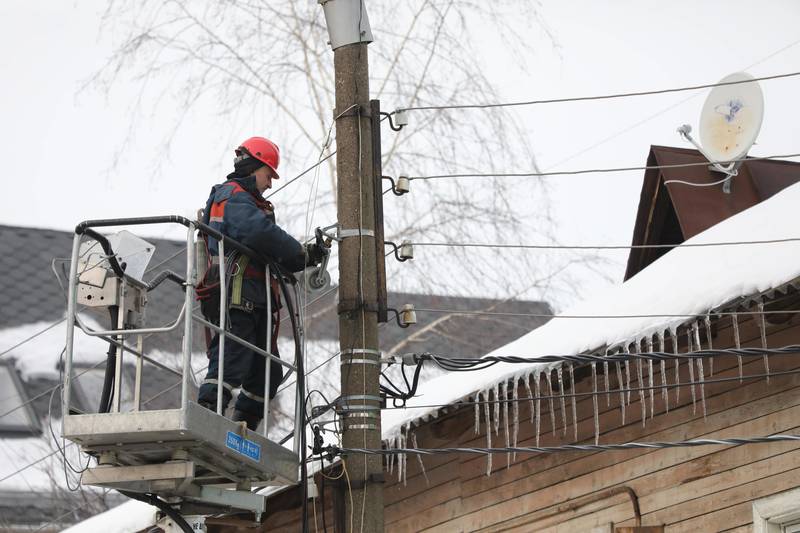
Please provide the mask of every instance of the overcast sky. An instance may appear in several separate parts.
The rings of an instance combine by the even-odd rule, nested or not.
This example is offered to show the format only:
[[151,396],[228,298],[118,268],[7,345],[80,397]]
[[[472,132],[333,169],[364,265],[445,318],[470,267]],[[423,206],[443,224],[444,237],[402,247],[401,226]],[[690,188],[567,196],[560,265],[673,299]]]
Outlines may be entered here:
[[[169,160],[156,159],[157,143],[169,123],[160,117],[148,118],[145,129],[126,148],[116,167],[111,162],[127,137],[133,91],[119,91],[108,97],[93,87],[79,90],[112,52],[108,36],[100,36],[99,17],[104,1],[4,0],[0,5],[0,156],[5,194],[0,196],[1,224],[67,229],[82,219],[172,213],[190,215],[203,203],[210,185],[228,169],[235,137],[251,135],[247,130],[220,133],[212,107],[199,108],[190,127],[178,134]],[[525,72],[514,67],[501,35],[465,35],[464,39],[482,39],[486,65],[503,97],[509,100],[571,96],[654,89],[712,82],[744,68],[756,77],[800,70],[800,3],[795,1],[619,1],[613,2],[541,0],[541,14],[555,40],[555,47],[541,31],[532,31],[528,48],[515,52],[526,56],[535,68]],[[608,101],[560,104],[520,109],[542,169],[555,170],[644,165],[650,144],[687,146],[674,131],[682,123],[696,124],[706,91]],[[561,242],[579,244],[629,243],[643,174],[637,173],[600,174],[552,179],[552,203]],[[800,126],[796,109],[800,78],[763,82],[766,115],[753,156],[799,152]],[[313,161],[289,160],[281,170],[290,177]],[[385,102],[384,108],[398,107],[403,102]],[[623,272],[620,266],[610,272],[618,279]],[[625,254],[612,257],[621,265]]]

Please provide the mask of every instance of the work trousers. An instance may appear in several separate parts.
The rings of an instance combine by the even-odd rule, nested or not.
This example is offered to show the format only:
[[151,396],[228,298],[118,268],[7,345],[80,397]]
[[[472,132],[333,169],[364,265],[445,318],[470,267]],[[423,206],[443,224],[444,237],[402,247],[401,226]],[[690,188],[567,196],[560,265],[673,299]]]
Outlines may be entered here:
[[[242,387],[234,408],[259,417],[263,416],[266,358],[226,336],[225,344],[223,396],[223,411],[232,398],[232,389]],[[229,314],[229,332],[265,350],[268,316],[265,308],[253,308],[251,312],[231,307]],[[219,335],[215,334],[211,342],[208,353],[210,361],[206,377],[201,384],[198,401],[216,406],[219,359]],[[273,399],[283,376],[283,367],[278,363],[271,360],[269,398]],[[272,353],[277,356],[277,342],[274,334],[272,340]],[[273,322],[273,334],[276,329]]]

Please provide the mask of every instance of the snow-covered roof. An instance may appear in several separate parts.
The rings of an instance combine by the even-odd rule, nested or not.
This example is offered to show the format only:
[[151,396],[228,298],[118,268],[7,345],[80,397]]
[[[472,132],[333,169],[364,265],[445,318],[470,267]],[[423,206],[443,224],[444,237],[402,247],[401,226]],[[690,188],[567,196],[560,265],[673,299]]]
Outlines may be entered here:
[[92,517],[64,530],[63,533],[132,533],[152,527],[155,523],[157,509],[150,505],[136,500],[132,500]]
[[[702,315],[740,297],[752,295],[781,286],[800,276],[800,241],[766,244],[699,247],[677,246],[625,283],[605,290],[559,315],[545,325],[494,351],[490,355],[510,355],[534,357],[550,354],[579,354],[622,343],[631,342],[676,328],[692,316]],[[479,372],[447,374],[422,384],[416,396],[407,403],[408,408],[384,411],[382,418],[384,440],[396,437],[407,427],[437,415],[438,407],[414,408],[415,405],[448,405],[493,388],[496,384],[546,369],[548,365],[534,363],[526,365],[499,364]],[[800,203],[799,183],[687,240],[684,244],[787,239],[798,238],[797,207]],[[612,318],[608,316],[650,315],[627,318]],[[656,317],[651,315],[673,315]]]

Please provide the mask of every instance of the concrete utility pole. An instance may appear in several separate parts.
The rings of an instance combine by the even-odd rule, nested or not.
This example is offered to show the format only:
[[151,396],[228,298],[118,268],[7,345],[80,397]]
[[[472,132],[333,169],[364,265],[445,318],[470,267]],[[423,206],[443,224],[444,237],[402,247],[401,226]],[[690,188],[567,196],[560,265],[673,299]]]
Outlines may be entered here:
[[[338,407],[343,417],[343,447],[381,448],[381,441],[377,299],[372,136],[370,116],[368,70],[368,43],[372,41],[364,0],[319,0],[323,6],[334,56],[335,76],[335,119],[336,123],[338,219],[340,240],[339,269],[339,327],[341,358],[341,402]],[[350,528],[349,517],[353,517],[352,527],[354,531],[383,532],[383,470],[381,456],[356,456],[343,457],[348,472],[352,497],[345,496],[345,522]]]

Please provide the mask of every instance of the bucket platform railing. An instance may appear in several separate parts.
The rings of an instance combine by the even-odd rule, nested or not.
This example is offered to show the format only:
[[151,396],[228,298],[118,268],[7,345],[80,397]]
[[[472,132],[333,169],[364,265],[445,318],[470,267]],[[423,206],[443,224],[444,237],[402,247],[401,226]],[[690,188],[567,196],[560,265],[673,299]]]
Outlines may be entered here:
[[[63,396],[63,435],[98,460],[98,465],[84,472],[82,483],[133,492],[154,494],[190,507],[195,514],[200,507],[214,513],[229,509],[250,510],[258,518],[265,508],[265,498],[251,491],[254,486],[297,484],[302,439],[294,438],[294,449],[290,450],[268,439],[268,416],[271,360],[281,364],[291,372],[302,374],[302,342],[297,338],[294,365],[272,354],[272,306],[270,275],[278,277],[286,300],[292,298],[285,282],[294,283],[294,277],[280,269],[273,261],[202,223],[178,216],[162,216],[85,221],[75,227],[68,282],[67,325]],[[149,283],[129,274],[108,239],[94,228],[147,225],[152,224],[179,224],[187,227],[185,279],[168,270]],[[268,325],[264,349],[233,334],[226,328],[228,289],[225,250],[234,250],[265,266]],[[261,431],[255,432],[223,416],[224,363],[226,342],[238,343],[267,359],[265,366],[264,413]],[[74,337],[76,330],[108,341],[117,347],[113,391],[108,412],[81,413],[71,408],[73,381]],[[95,274],[90,289],[118,308],[117,320],[109,330],[92,329],[78,313],[80,288],[88,283],[86,273],[79,271],[81,245],[85,239],[95,240],[103,248],[103,268],[111,273],[100,282]],[[201,324],[219,335],[219,370],[217,376],[216,413],[191,400],[193,323]],[[195,261],[195,236],[198,232],[216,240],[219,248],[220,296],[219,324],[215,324],[193,311],[198,276]],[[141,409],[142,366],[145,361],[181,377],[180,405],[176,408],[149,411]],[[180,284],[185,292],[182,306],[176,319],[165,326],[146,328],[143,318],[147,295],[166,279]],[[163,334],[178,330],[183,326],[181,370],[175,370],[145,355],[143,348],[144,335]],[[131,354],[136,360],[132,408],[121,410],[123,354]],[[303,379],[297,379],[294,429],[303,427]],[[297,300],[287,307],[299,311]],[[136,338],[135,348],[126,340]],[[300,335],[300,328],[294,328],[295,336]]]

